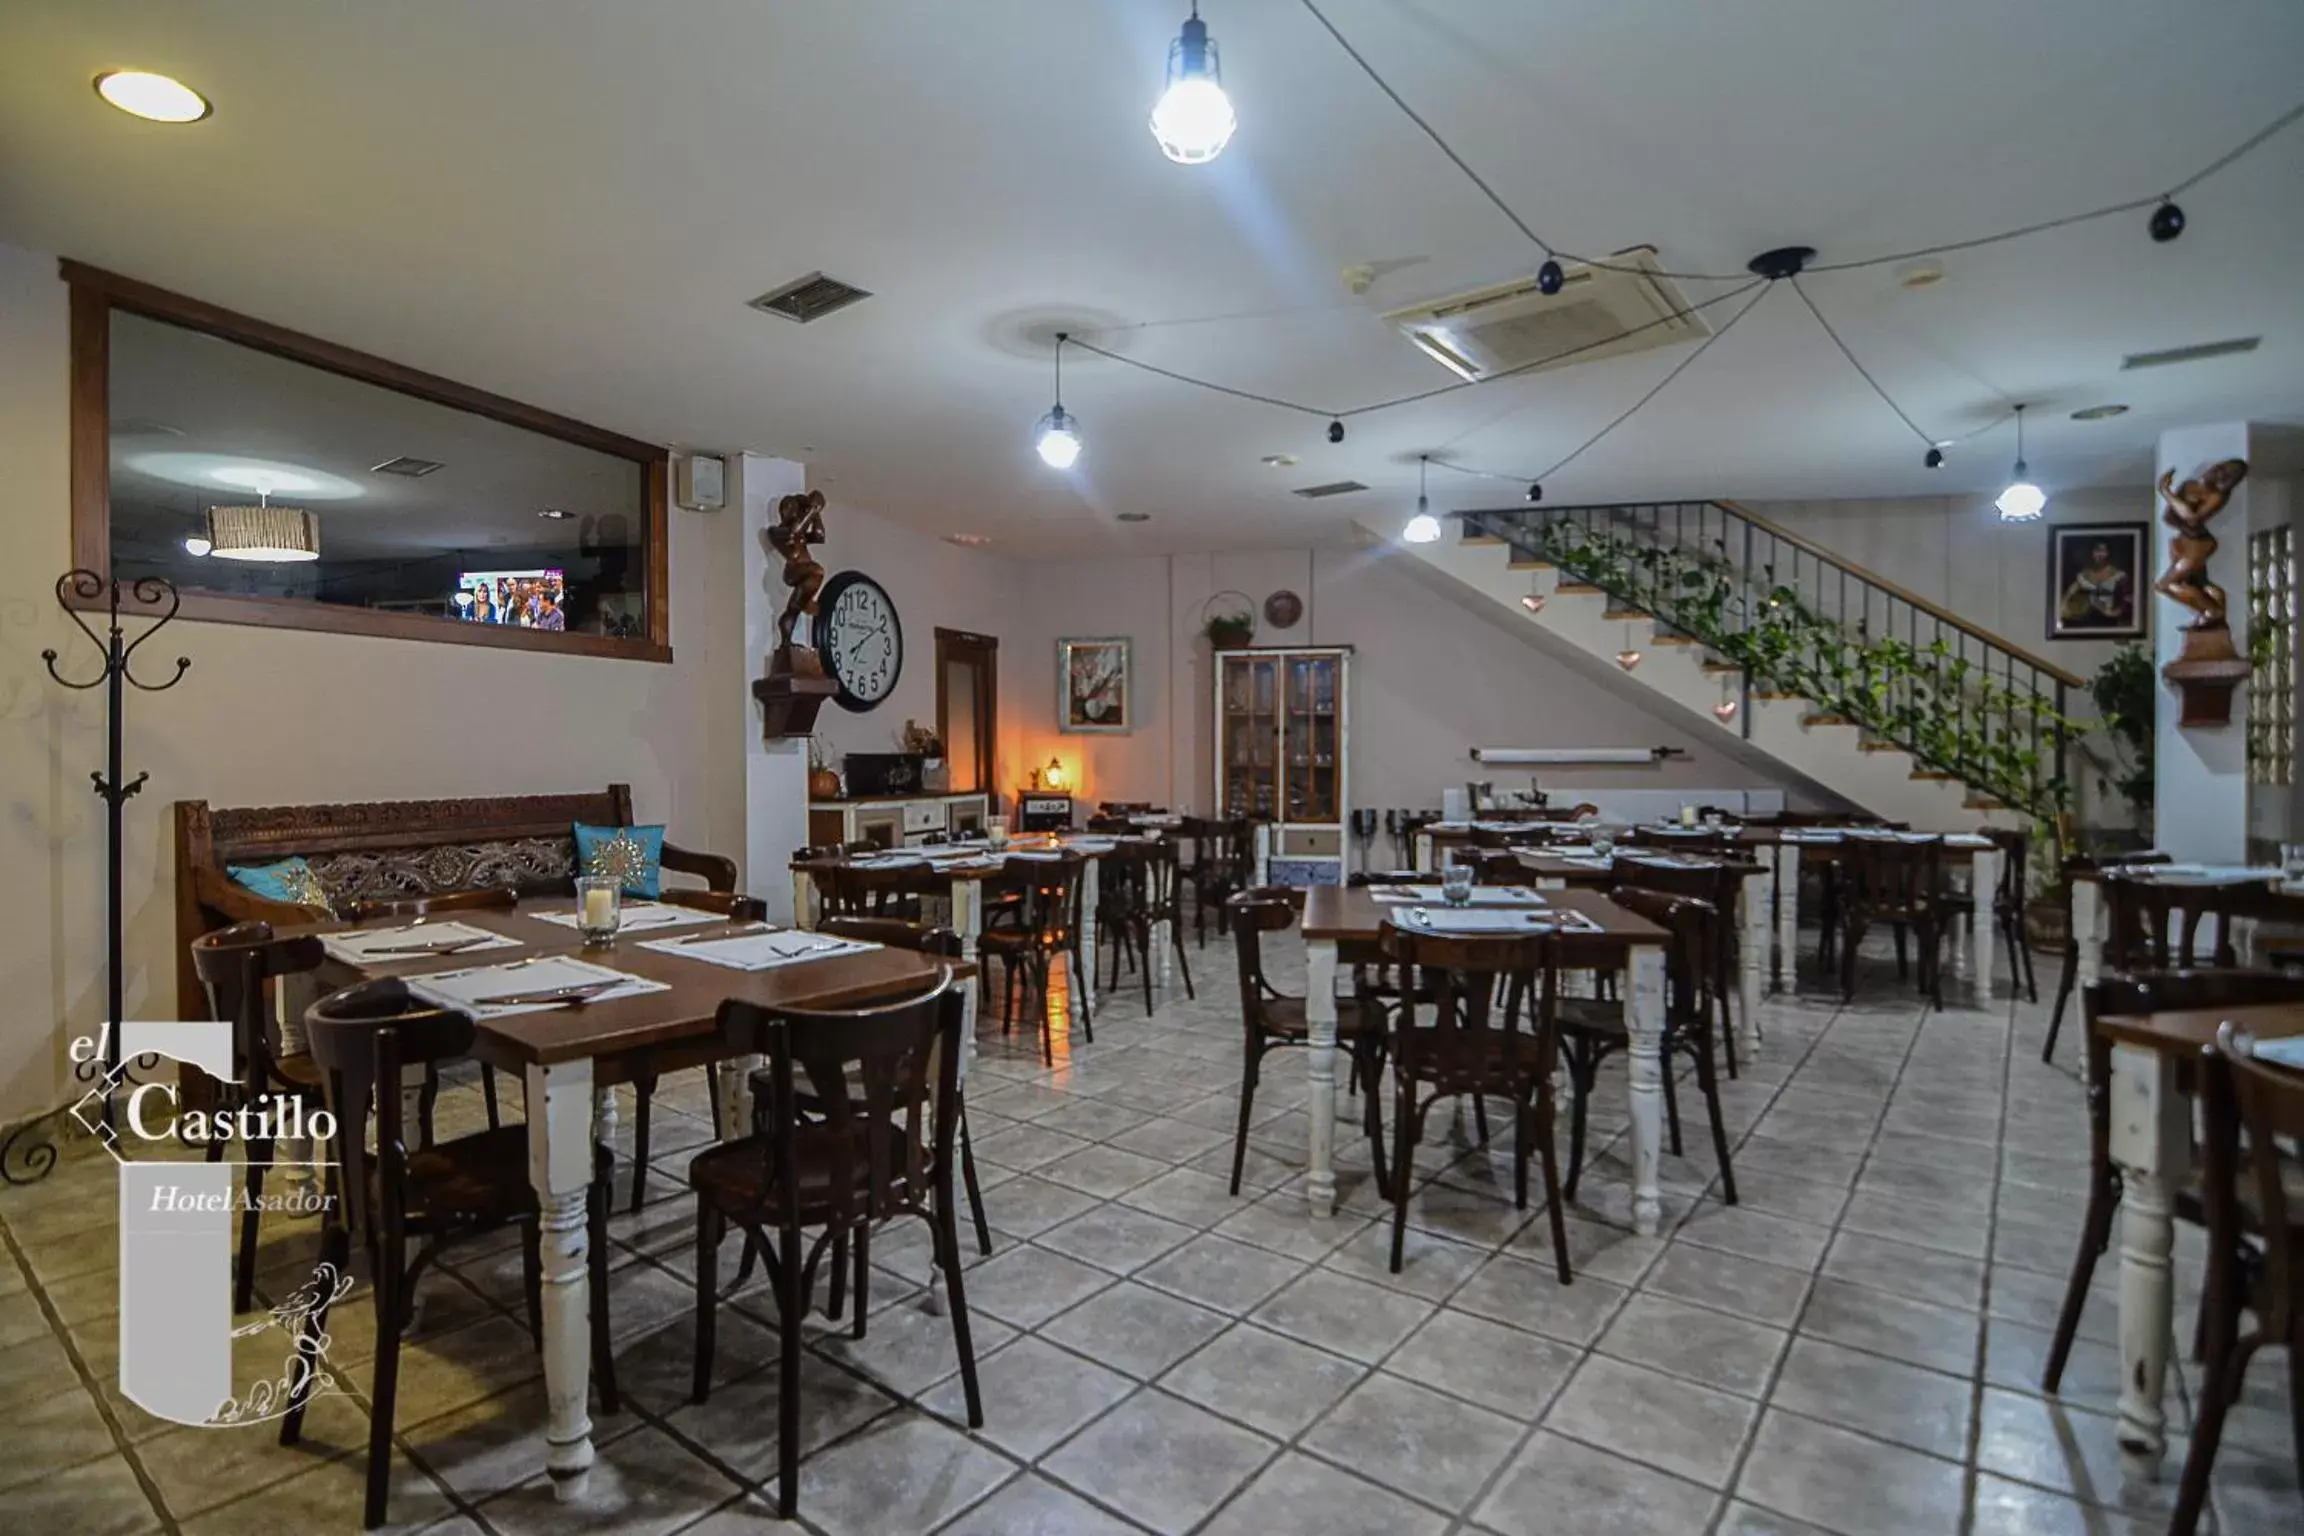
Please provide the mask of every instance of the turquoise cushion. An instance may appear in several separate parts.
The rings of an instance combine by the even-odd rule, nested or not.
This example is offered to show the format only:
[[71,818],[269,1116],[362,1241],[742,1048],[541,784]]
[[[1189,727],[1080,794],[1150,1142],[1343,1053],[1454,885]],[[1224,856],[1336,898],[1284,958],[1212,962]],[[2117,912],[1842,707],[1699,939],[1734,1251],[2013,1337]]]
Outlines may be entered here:
[[227,866],[228,875],[238,884],[270,900],[327,910],[330,904],[327,894],[316,874],[302,857],[296,856],[270,864],[254,866]]
[[624,893],[645,898],[657,898],[661,889],[661,861],[665,830],[664,825],[639,825],[620,827],[574,824],[578,874],[619,878]]

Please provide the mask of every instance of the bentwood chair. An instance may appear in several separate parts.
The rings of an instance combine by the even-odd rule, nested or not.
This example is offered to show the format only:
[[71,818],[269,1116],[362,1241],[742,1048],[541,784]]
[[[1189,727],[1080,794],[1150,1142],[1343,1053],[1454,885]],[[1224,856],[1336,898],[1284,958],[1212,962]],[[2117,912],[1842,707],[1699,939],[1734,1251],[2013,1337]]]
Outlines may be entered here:
[[[370,1258],[376,1323],[364,1524],[370,1529],[384,1522],[388,1495],[401,1337],[412,1321],[416,1284],[424,1271],[445,1249],[517,1224],[522,1231],[524,1276],[532,1334],[541,1348],[542,1274],[539,1210],[528,1169],[528,1132],[525,1126],[497,1127],[410,1150],[397,1087],[404,1067],[454,1061],[468,1055],[476,1034],[472,1017],[416,998],[396,977],[361,983],[315,1002],[305,1019],[313,1056],[325,1073],[330,1104],[338,1119],[343,1202],[324,1220],[321,1281],[346,1273],[355,1237]],[[595,1147],[595,1178],[586,1196],[592,1366],[604,1413],[620,1411],[609,1323],[607,1222],[613,1154]],[[314,1353],[325,1330],[326,1305],[308,1314],[299,1353]],[[299,1391],[283,1424],[282,1442],[291,1445],[298,1438],[306,1394]],[[376,1152],[366,1151],[371,1113]]]
[[1734,916],[1742,893],[1743,868],[1736,862],[1665,862],[1652,855],[1636,852],[1616,857],[1610,874],[1616,888],[1633,888],[1698,899],[1713,907],[1716,918],[1708,924],[1711,937],[1702,960],[1702,980],[1719,1004],[1721,1042],[1729,1079],[1737,1079],[1736,1033],[1728,1016],[1729,1000],[1735,996],[1741,938]]
[[1191,864],[1182,871],[1182,878],[1192,886],[1196,943],[1205,946],[1207,914],[1215,911],[1220,937],[1228,920],[1227,899],[1254,884],[1254,822],[1248,818],[1219,819],[1188,817],[1177,831],[1180,838],[1191,840],[1195,852]]
[[1941,1008],[1941,951],[1944,928],[1941,898],[1942,839],[1873,834],[1846,836],[1837,868],[1841,883],[1838,906],[1839,960],[1844,1000],[1853,997],[1858,956],[1864,936],[1872,924],[1885,923],[1893,928],[1900,979],[1910,975],[1906,946],[1907,930],[1918,945],[1918,986],[1936,1008]]
[[[2168,1528],[2173,1536],[2188,1536],[2196,1527],[2230,1407],[2239,1399],[2248,1365],[2262,1345],[2285,1346],[2288,1358],[2292,1453],[2298,1479],[2304,1482],[2304,1170],[2288,1147],[2304,1144],[2304,1074],[2256,1059],[2252,1037],[2226,1021],[2203,1071],[2205,1217],[2209,1235],[2209,1266],[2199,1352],[2207,1364],[2176,1505]],[[2243,1335],[2238,1327],[2242,1311],[2254,1313],[2257,1327]]]
[[[520,899],[520,891],[509,886],[386,898],[355,899],[342,905],[337,914],[344,922],[359,923],[381,920],[429,920],[462,912],[514,910]],[[420,1102],[421,1139],[431,1140],[434,1111],[440,1086],[437,1068],[427,1067]],[[479,1070],[488,1123],[492,1129],[502,1124],[495,1070],[482,1063]]]
[[[1671,1151],[1677,1157],[1684,1153],[1677,1099],[1675,1058],[1685,1056],[1694,1062],[1699,1089],[1705,1100],[1725,1204],[1738,1203],[1714,1060],[1715,1036],[1728,1034],[1729,980],[1720,960],[1721,909],[1711,900],[1624,884],[1611,892],[1611,901],[1667,930],[1665,1013],[1660,1061]],[[1571,1113],[1569,1166],[1564,1191],[1572,1200],[1581,1176],[1588,1107],[1600,1066],[1610,1055],[1629,1050],[1630,1034],[1622,1000],[1563,999],[1558,1010],[1562,1054],[1577,1097]]]
[[[320,1068],[310,1055],[283,1053],[265,983],[317,969],[325,954],[318,938],[278,939],[267,922],[245,922],[204,934],[190,945],[193,966],[208,993],[214,1018],[232,1024],[233,1076],[225,1090],[236,1107],[257,1108],[267,1099],[300,1098],[313,1110],[323,1103]],[[241,1215],[233,1298],[234,1312],[246,1312],[251,1305],[262,1191],[275,1148],[271,1139],[250,1142],[245,1172],[247,1203]],[[227,1146],[222,1139],[211,1139],[206,1146],[207,1161],[219,1161]]]
[[[2088,1192],[2078,1247],[2043,1374],[2043,1391],[2057,1393],[2099,1258],[2109,1245],[2123,1193],[2122,1172],[2111,1156],[2112,1041],[2095,1024],[2101,1017],[2175,1010],[2242,1007],[2265,1004],[2304,1003],[2304,976],[2262,970],[2186,969],[2109,976],[2089,986],[2082,995],[2083,1044],[2088,1062],[2085,1089],[2089,1144]],[[2198,1185],[2177,1190],[2172,1203],[2175,1216],[2199,1225],[2205,1219]]]
[[770,1011],[733,998],[722,1003],[718,1019],[724,1039],[768,1057],[766,1130],[708,1148],[690,1164],[688,1179],[697,1196],[696,1347],[692,1402],[707,1401],[716,1336],[719,1246],[732,1224],[759,1253],[773,1285],[780,1325],[778,1427],[779,1515],[794,1518],[798,1503],[802,1332],[818,1266],[839,1239],[853,1245],[857,1255],[856,1334],[863,1336],[868,1248],[873,1227],[903,1215],[928,1222],[953,1326],[970,1428],[984,1424],[956,1233],[953,1182],[964,1002],[947,967],[930,991],[886,1006],[838,1012]]
[[[1228,898],[1228,919],[1236,949],[1244,1036],[1243,1069],[1229,1193],[1240,1194],[1254,1096],[1260,1080],[1263,1059],[1271,1050],[1310,1043],[1305,999],[1284,994],[1271,984],[1264,969],[1263,936],[1286,931],[1296,920],[1305,896],[1301,888],[1251,887]],[[1380,1087],[1384,1060],[1383,1005],[1357,996],[1337,1000],[1339,1046],[1350,1053],[1352,1085],[1366,1094],[1365,1129],[1370,1138],[1379,1185],[1385,1181],[1380,1111]]]
[[[1392,1167],[1389,1192],[1394,1208],[1390,1270],[1401,1273],[1414,1152],[1430,1106],[1440,1098],[1473,1095],[1507,1102],[1515,1108],[1515,1203],[1522,1210],[1528,1204],[1528,1160],[1532,1150],[1540,1156],[1558,1276],[1564,1286],[1572,1281],[1554,1145],[1553,1079],[1559,1058],[1557,941],[1551,937],[1519,934],[1432,936],[1408,932],[1386,921],[1379,930],[1379,948],[1387,958],[1418,973],[1431,990],[1428,1007],[1411,987],[1400,999],[1388,1033],[1395,1087]],[[1363,1014],[1378,1004],[1363,999]]]
[[[2087,855],[2073,854],[2063,860],[2063,902],[2066,936],[2062,951],[2060,973],[2049,1025],[2042,1052],[2042,1061],[2052,1061],[2066,1007],[2076,986],[2083,937],[2074,925],[2072,891],[2078,878],[2098,873],[2098,861]],[[2122,856],[2121,868],[2162,865],[2172,862],[2168,854],[2152,852]]]
[[1189,1000],[1196,997],[1182,931],[1181,875],[1176,844],[1158,838],[1146,840],[1130,839],[1119,842],[1099,871],[1098,940],[1108,935],[1113,943],[1112,975],[1107,991],[1117,988],[1123,956],[1140,969],[1146,1010],[1152,1010],[1153,943],[1160,923],[1168,926],[1168,941]]
[[1004,875],[1020,895],[1015,924],[985,929],[979,936],[979,956],[1003,961],[1003,1034],[1008,1033],[1016,1020],[1018,996],[1035,1012],[1042,1038],[1044,1064],[1053,1066],[1053,1025],[1049,1019],[1052,969],[1059,955],[1071,958],[1071,990],[1079,1006],[1085,1041],[1093,1043],[1092,1021],[1082,978],[1079,942],[1086,859],[1076,852],[1060,851],[1051,854],[1011,855],[1005,862]]

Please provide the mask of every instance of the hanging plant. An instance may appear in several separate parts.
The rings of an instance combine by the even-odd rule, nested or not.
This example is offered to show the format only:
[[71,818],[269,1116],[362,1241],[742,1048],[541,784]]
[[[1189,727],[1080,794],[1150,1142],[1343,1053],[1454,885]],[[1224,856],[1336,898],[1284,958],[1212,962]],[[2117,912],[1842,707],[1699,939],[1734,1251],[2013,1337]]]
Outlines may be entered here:
[[1202,615],[1202,631],[1215,649],[1235,649],[1250,645],[1254,640],[1256,629],[1252,600],[1243,593],[1228,590],[1213,594],[1204,605]]

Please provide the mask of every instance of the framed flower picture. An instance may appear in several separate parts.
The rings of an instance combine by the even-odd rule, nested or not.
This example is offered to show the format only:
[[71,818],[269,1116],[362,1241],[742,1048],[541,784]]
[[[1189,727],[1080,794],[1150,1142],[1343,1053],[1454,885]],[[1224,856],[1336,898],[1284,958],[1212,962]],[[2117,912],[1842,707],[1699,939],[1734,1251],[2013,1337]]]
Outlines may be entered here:
[[2049,542],[2046,638],[2053,640],[2104,639],[2139,639],[2146,635],[2149,610],[2142,581],[2147,571],[2149,526],[2148,522],[2101,524],[2051,524],[2047,529]]
[[1134,729],[1132,688],[1131,643],[1127,637],[1063,638],[1057,641],[1058,714],[1059,730],[1069,733],[1127,733]]

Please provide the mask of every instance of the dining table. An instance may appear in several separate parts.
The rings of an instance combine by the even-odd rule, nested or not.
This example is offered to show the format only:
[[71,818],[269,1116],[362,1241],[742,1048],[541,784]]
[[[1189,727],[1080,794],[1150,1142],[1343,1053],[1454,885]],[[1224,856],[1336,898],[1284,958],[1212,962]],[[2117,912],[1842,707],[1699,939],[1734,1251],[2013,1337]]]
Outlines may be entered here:
[[[1621,972],[1629,1042],[1628,1073],[1634,1182],[1631,1214],[1640,1235],[1655,1235],[1662,1215],[1659,1169],[1663,1105],[1661,1052],[1665,1017],[1665,929],[1621,907],[1597,890],[1562,888],[1543,891],[1541,911],[1556,920],[1563,969]],[[1404,903],[1386,899],[1380,888],[1318,885],[1306,889],[1302,926],[1307,959],[1306,1012],[1310,1088],[1306,1196],[1314,1219],[1331,1219],[1336,1208],[1335,1137],[1338,1028],[1336,981],[1342,966],[1382,963],[1381,934],[1388,916]]]
[[[615,1130],[613,1087],[638,1075],[705,1065],[718,1075],[719,1136],[738,1138],[751,1131],[750,1073],[760,1058],[736,1052],[717,1026],[721,1001],[735,997],[767,1009],[838,1010],[918,993],[949,963],[909,951],[860,944],[759,969],[739,969],[684,953],[688,940],[737,940],[764,927],[698,911],[665,926],[623,931],[607,944],[587,946],[570,919],[572,900],[546,898],[503,909],[458,910],[451,917],[317,924],[279,931],[335,941],[315,980],[328,988],[391,975],[420,986],[473,968],[576,960],[648,983],[646,991],[500,1015],[477,1009],[474,1057],[485,1065],[520,1076],[524,1084],[530,1179],[538,1201],[542,1239],[542,1357],[547,1403],[545,1467],[561,1500],[582,1498],[594,1457],[588,1406],[590,1380],[587,1194],[596,1176],[593,1146]],[[380,931],[478,933],[486,941],[431,953],[381,954],[346,937]],[[974,987],[963,987],[964,1007],[974,1009]]]
[[2217,1027],[2228,1020],[2263,1041],[2304,1035],[2304,1005],[2291,1003],[2100,1016],[2093,1024],[2110,1042],[2110,1154],[2122,1175],[2117,1311],[2122,1373],[2117,1435],[2124,1473],[2142,1482],[2157,1481],[2167,1452],[2167,1425],[2163,1399],[2173,1326],[2174,1197],[2194,1171],[2194,1116],[2189,1086],[2199,1075],[2185,1069],[2216,1049]]
[[1979,1002],[1993,998],[1998,930],[1995,907],[2004,856],[1999,844],[1983,833],[1914,833],[1862,827],[1781,827],[1746,825],[1733,834],[1760,857],[1773,857],[1775,868],[1778,985],[1796,970],[1800,876],[1804,862],[1831,864],[1843,861],[1850,838],[1885,836],[1906,839],[1941,838],[1943,864],[1949,872],[1965,871],[1971,908],[1964,928],[1953,928],[1953,976],[1972,984]]

